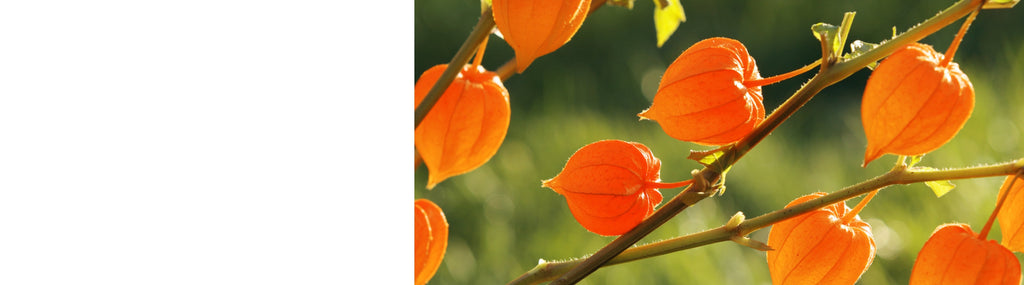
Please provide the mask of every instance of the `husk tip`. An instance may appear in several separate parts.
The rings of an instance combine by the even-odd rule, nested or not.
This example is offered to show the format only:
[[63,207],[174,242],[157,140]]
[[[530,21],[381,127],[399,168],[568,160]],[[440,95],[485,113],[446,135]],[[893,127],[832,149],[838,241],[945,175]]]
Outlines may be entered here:
[[862,165],[862,168],[866,167],[866,165],[880,157],[880,156],[884,154],[879,150],[874,150],[869,145],[869,147],[865,153],[865,156],[864,161]]
[[529,66],[536,58],[532,56],[520,56],[517,52],[516,59],[516,69],[517,73],[521,73],[526,70]]

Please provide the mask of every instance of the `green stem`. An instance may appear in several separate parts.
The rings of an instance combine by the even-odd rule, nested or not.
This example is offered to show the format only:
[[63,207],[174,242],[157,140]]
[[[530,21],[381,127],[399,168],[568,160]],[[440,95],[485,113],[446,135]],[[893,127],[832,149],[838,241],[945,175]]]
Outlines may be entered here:
[[918,41],[949,25],[970,13],[983,4],[984,0],[961,0],[938,14],[894,38],[861,55],[839,63],[835,65],[833,72],[840,74],[848,74],[844,78],[852,74],[870,64],[878,61],[892,53],[896,50],[910,44]]
[[781,221],[825,206],[852,198],[877,189],[881,189],[891,185],[916,183],[939,180],[955,180],[1007,175],[1014,173],[1024,167],[1024,158],[1015,161],[986,166],[982,166],[943,170],[925,169],[894,169],[882,175],[818,198],[813,199],[791,207],[769,213],[746,221],[739,226],[742,233],[748,233],[771,225]]
[[[960,18],[965,16],[982,4],[983,0],[962,0],[917,26],[865,53],[846,61],[838,62],[830,49],[826,49],[823,42],[823,59],[820,72],[778,108],[746,137],[726,152],[720,160],[727,167],[705,168],[695,174],[693,178],[715,183],[720,177],[722,170],[733,164],[824,88],[843,80],[862,68],[887,56],[897,49],[930,35]],[[695,185],[681,192],[633,229],[617,238],[555,280],[552,284],[573,284],[590,274],[686,208],[710,196],[716,191],[710,183],[695,183]],[[853,13],[846,13],[843,23],[849,23]],[[845,44],[845,39],[840,44]]]
[[469,35],[441,75],[415,110],[415,128],[419,125],[440,98],[444,92],[452,82],[463,66],[469,62],[470,58],[476,51],[481,42],[488,37],[495,25],[490,6],[483,11],[479,20]]
[[[644,245],[629,248],[601,266],[608,266],[662,255],[724,241],[728,241],[737,236],[745,236],[752,232],[797,216],[819,209],[823,207],[868,193],[872,193],[891,185],[916,183],[937,180],[954,180],[1009,175],[1024,170],[1024,158],[1018,160],[994,165],[942,170],[928,170],[895,168],[882,175],[805,202],[746,220],[736,226],[722,226],[696,233]],[[508,284],[536,284],[553,280],[560,275],[583,263],[583,258],[560,262],[543,262]],[[860,204],[866,204],[867,200],[862,200]]]
[[[572,284],[577,282],[616,256],[624,250],[634,244],[640,239],[686,208],[700,200],[714,194],[714,192],[704,191],[688,191],[692,186],[678,194],[661,208],[639,224],[635,228],[620,236],[588,258],[575,266],[558,279],[551,284]],[[694,179],[702,179],[695,176]],[[704,183],[694,183],[697,184],[706,184]]]

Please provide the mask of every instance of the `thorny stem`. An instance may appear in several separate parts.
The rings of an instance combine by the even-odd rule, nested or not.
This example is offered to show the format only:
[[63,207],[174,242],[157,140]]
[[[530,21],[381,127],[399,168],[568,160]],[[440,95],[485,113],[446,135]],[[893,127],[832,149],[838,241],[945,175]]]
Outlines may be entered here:
[[815,199],[787,208],[775,211],[746,221],[739,226],[741,232],[748,233],[771,225],[781,221],[831,204],[858,196],[870,191],[879,190],[891,185],[916,183],[939,180],[955,180],[987,177],[1009,175],[1024,169],[1024,158],[1013,161],[994,165],[971,167],[956,169],[939,170],[911,168],[907,169],[894,169],[884,174],[868,180]]
[[916,42],[950,24],[972,12],[983,4],[984,0],[960,0],[945,10],[896,37],[883,43],[875,48],[849,60],[840,63],[836,65],[835,72],[840,73],[852,73],[861,69],[869,64],[877,61],[892,53],[896,50],[911,43]]
[[1000,190],[996,205],[994,209],[979,235],[977,239],[986,240],[989,232],[1000,210],[1004,203],[1007,196],[1009,196],[1009,189],[1012,189],[1013,184],[1019,179],[1023,173],[1024,175],[1024,169],[1017,172],[1014,179],[1011,179],[1009,184]]
[[948,65],[949,62],[951,62],[959,45],[967,30],[981,9],[980,6],[974,10],[966,19],[947,50],[943,58],[939,64],[940,67],[944,67]]
[[[725,166],[732,165],[783,122],[823,89],[846,78],[868,65],[884,58],[899,48],[928,36],[978,8],[985,1],[981,0],[962,0],[915,27],[867,52],[846,61],[841,61],[823,48],[823,60],[820,72],[781,105],[746,137],[727,150],[720,160]],[[555,280],[550,284],[574,284],[599,268],[686,208],[714,194],[718,190],[711,185],[721,177],[721,170],[706,167],[700,171],[694,173],[695,184],[681,192],[630,231],[620,236]],[[845,17],[852,17],[852,13],[847,13]],[[845,45],[845,38],[839,42]],[[787,207],[787,211],[795,211]],[[880,187],[864,190],[869,191]],[[941,180],[930,179],[924,181]],[[853,196],[834,202],[845,200]],[[811,201],[823,200],[819,198]],[[850,22],[847,18],[844,23]]]
[[[630,248],[610,260],[601,266],[608,266],[666,254],[729,240],[736,236],[745,236],[752,232],[838,202],[844,201],[868,193],[875,193],[879,190],[892,185],[909,184],[937,180],[954,180],[1009,175],[1024,170],[1024,157],[1017,160],[994,165],[942,170],[924,170],[912,168],[895,168],[879,176],[802,203],[761,215],[752,219],[748,219],[733,227],[726,225],[696,233]],[[551,280],[585,261],[582,259],[557,262],[543,262],[508,284],[537,284]],[[859,204],[866,204],[867,196]],[[857,213],[852,211],[851,216]]]

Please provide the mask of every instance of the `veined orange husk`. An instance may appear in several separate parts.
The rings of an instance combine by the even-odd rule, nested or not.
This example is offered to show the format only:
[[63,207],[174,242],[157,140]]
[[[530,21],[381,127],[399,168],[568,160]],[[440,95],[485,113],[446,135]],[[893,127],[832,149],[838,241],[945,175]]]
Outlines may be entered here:
[[997,215],[1002,235],[1001,244],[1012,251],[1020,252],[1024,252],[1024,178],[1017,178],[1010,189],[1006,189],[1016,176],[1008,176],[1005,180],[1001,189],[999,196],[1010,195],[1005,198],[1004,203]]
[[683,52],[666,70],[660,82],[658,90],[650,108],[638,114],[641,118],[657,121],[666,134],[676,139],[704,145],[722,145],[738,141],[749,134],[766,117],[760,86],[744,86],[745,81],[761,79],[755,61],[740,42],[726,38],[709,38],[695,44]]
[[[768,245],[774,249],[767,252],[767,261],[773,284],[854,284],[871,264],[875,253],[875,246],[870,226],[856,216],[843,224],[843,218],[850,210],[843,201],[784,221],[773,225],[769,233]],[[817,192],[799,198],[789,203],[787,208],[827,194],[822,192]]]
[[[505,138],[510,120],[510,106],[508,92],[497,75],[478,66],[474,69],[470,65],[466,65],[415,130],[415,145],[429,171],[428,190],[445,179],[471,171],[487,162],[497,151]],[[417,107],[448,65],[442,64],[432,67],[423,73],[415,86],[415,101]]]
[[1021,271],[1020,264],[1014,254],[995,241],[981,239],[965,224],[947,224],[937,227],[918,254],[911,273],[909,284],[1021,284]]
[[961,71],[956,63],[951,62],[946,66],[939,66],[944,56],[928,45],[914,43],[898,50],[882,61],[869,77],[863,96],[862,107],[862,120],[868,143],[865,155],[864,166],[886,153],[908,156],[920,155],[933,151],[951,140],[963,126],[970,116],[974,106],[974,90],[969,78]]
[[492,12],[496,26],[501,33],[504,39],[515,50],[517,71],[521,73],[537,58],[554,51],[567,43],[578,30],[587,16],[590,6],[591,0],[492,0]]
[[415,284],[419,285],[427,283],[436,272],[440,265],[445,253],[447,245],[448,229],[449,226],[442,210],[434,203],[426,199],[418,199],[414,201],[415,207],[415,254],[414,256]]
[[661,163],[646,146],[639,143],[616,140],[603,140],[586,145],[573,154],[561,172],[554,178],[543,181],[542,185],[564,196],[575,219],[587,230],[605,236],[620,235],[630,230],[655,211],[654,207],[662,201],[662,194],[646,182],[658,182]]

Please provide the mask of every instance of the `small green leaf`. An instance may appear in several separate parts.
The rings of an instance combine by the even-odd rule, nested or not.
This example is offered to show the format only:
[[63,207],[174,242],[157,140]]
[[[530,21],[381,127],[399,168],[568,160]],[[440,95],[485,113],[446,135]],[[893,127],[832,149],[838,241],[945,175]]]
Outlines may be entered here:
[[924,156],[924,154],[920,154],[922,155],[910,156],[911,160],[907,167],[912,167],[914,166],[922,160]]
[[[843,56],[843,60],[849,60],[867,52],[877,47],[878,44],[869,43],[858,40],[856,40],[850,44],[851,48],[851,51]],[[873,70],[877,66],[878,62],[877,61],[868,65],[867,67]]]
[[[924,184],[929,187],[934,192],[937,197],[941,197],[950,191],[955,188],[955,184],[948,180],[938,180],[934,181],[928,181]],[[922,170],[926,171],[933,170],[938,170],[931,167],[925,167],[915,167],[914,170]],[[922,156],[916,156],[912,159],[912,163],[915,163],[914,159]]]
[[678,27],[680,23],[686,21],[685,13],[679,0],[654,0],[656,7],[654,14],[654,19],[657,36],[657,46],[661,47],[674,32]]
[[840,42],[839,31],[840,27],[825,23],[817,23],[812,26],[812,32],[815,38],[820,40],[824,36],[826,43],[831,50],[833,54],[838,53],[841,47],[842,43]]
[[715,150],[705,151],[691,151],[691,154],[686,158],[696,161],[705,166],[708,166],[713,163],[724,154],[724,148],[720,148]]
[[713,163],[724,154],[724,151],[719,150],[711,154],[700,159],[699,162],[705,165],[709,165]]
[[[729,147],[724,146],[717,149],[710,150],[706,151],[691,151],[687,158],[691,160],[694,160],[703,165],[707,167],[712,167],[712,164],[716,163],[724,154],[726,149]],[[722,171],[723,179],[728,172],[731,168],[731,165],[723,170]]]
[[608,5],[624,7],[631,10],[633,6],[635,0],[609,0],[607,3]]
[[984,3],[981,9],[1005,9],[1014,7],[1020,0],[989,0]]
[[939,181],[929,181],[924,183],[931,188],[937,197],[941,197],[950,191],[955,188],[955,184],[948,180],[943,180]]

